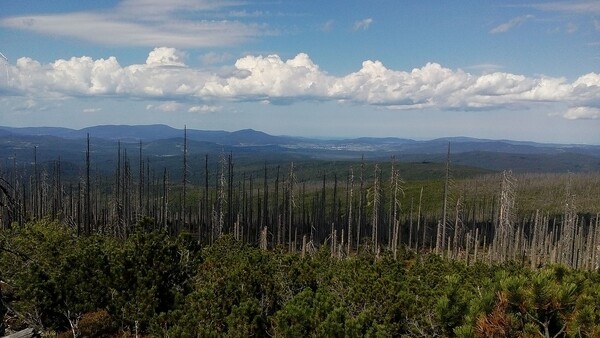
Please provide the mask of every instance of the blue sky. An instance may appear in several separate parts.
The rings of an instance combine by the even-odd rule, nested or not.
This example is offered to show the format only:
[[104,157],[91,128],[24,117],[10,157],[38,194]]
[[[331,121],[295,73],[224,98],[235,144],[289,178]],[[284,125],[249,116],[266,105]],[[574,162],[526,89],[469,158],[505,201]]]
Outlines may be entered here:
[[177,127],[218,130],[257,129],[273,134],[330,137],[369,136],[391,136],[425,139],[448,136],[459,136],[551,142],[600,144],[600,1],[537,2],[507,1],[215,1],[204,0],[42,1],[0,1],[0,51],[6,58],[0,66],[0,125],[85,127],[100,124],[145,124],[162,123]]

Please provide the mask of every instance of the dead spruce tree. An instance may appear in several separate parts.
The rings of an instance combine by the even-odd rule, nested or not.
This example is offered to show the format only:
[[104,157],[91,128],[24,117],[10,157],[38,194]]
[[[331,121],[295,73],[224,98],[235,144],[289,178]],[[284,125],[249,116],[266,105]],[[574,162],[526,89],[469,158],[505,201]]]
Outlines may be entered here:
[[391,195],[393,196],[392,201],[392,217],[391,221],[392,229],[391,243],[390,247],[396,260],[397,256],[397,249],[401,242],[401,233],[400,222],[398,217],[400,210],[400,203],[399,194],[404,195],[404,191],[402,186],[404,182],[400,177],[398,169],[396,169],[392,161],[391,177],[390,181]]
[[224,212],[226,200],[225,195],[225,186],[226,182],[225,177],[225,167],[227,159],[222,153],[220,163],[221,165],[219,174],[219,178],[217,184],[217,197],[216,206],[215,210],[213,214],[214,219],[213,224],[217,225],[216,226],[215,233],[215,240],[221,237],[223,233],[224,223]]
[[575,266],[576,256],[575,258],[576,251],[575,242],[577,238],[576,233],[578,226],[578,219],[576,203],[576,196],[572,191],[571,184],[572,186],[572,174],[569,173],[566,183],[564,201],[564,210],[563,219],[558,246],[559,253],[558,258],[560,263],[571,266]]
[[188,179],[188,160],[187,137],[187,127],[184,125],[183,161],[182,184],[182,196],[180,204],[181,209],[180,210],[180,217],[182,221],[182,225],[185,226],[186,222],[185,214],[186,210],[187,191]]
[[85,160],[86,162],[85,193],[85,201],[84,232],[88,236],[91,232],[91,201],[90,166],[90,137],[88,132],[87,137],[87,141],[86,156]]
[[142,142],[140,139],[139,144],[139,158],[138,167],[139,171],[138,178],[138,208],[137,213],[141,216],[144,212],[144,172],[143,149]]
[[448,143],[446,163],[445,178],[444,188],[443,203],[443,211],[441,229],[442,233],[441,236],[438,235],[441,241],[441,252],[443,253],[444,251],[446,239],[447,214],[447,209],[449,189],[450,171],[450,143]]
[[287,180],[287,193],[288,197],[287,210],[288,235],[288,239],[289,251],[292,252],[296,250],[295,242],[292,241],[293,216],[293,211],[296,206],[295,199],[295,195],[296,177],[294,171],[294,164],[292,161],[290,168]]
[[372,188],[367,191],[367,195],[368,205],[372,208],[371,221],[371,240],[373,247],[373,252],[378,253],[378,238],[379,222],[380,194],[380,172],[379,165],[376,163],[374,171],[375,174],[374,181]]
[[363,216],[362,218],[363,212],[364,190],[364,169],[365,165],[364,160],[364,154],[361,158],[360,173],[360,178],[359,176],[360,184],[359,190],[358,213],[356,239],[357,243],[356,248],[357,252],[359,249],[361,237],[361,227]]
[[492,244],[492,254],[494,258],[500,262],[506,261],[509,257],[509,255],[515,256],[515,252],[510,252],[511,246],[515,240],[514,222],[515,216],[515,180],[512,174],[512,171],[504,171],[502,175],[499,211],[497,223],[495,229],[494,238]]
[[348,198],[347,207],[348,211],[347,220],[347,255],[350,255],[352,239],[352,214],[353,198],[354,178],[353,169],[350,165],[348,181],[349,180]]

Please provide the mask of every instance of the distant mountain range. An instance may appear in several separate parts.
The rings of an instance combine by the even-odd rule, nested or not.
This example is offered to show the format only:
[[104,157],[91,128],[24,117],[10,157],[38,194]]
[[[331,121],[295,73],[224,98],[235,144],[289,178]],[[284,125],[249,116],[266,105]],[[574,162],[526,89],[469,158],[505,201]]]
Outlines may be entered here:
[[[600,171],[600,145],[552,144],[505,140],[491,140],[463,137],[445,138],[423,141],[399,138],[378,138],[368,137],[338,140],[324,140],[309,138],[270,135],[256,130],[247,129],[231,132],[187,129],[189,155],[199,155],[211,153],[230,152],[239,157],[258,160],[273,157],[329,160],[348,159],[360,159],[363,155],[369,159],[386,159],[394,156],[400,161],[423,162],[444,162],[449,145],[452,163],[494,170],[509,169],[520,172],[577,172]],[[26,160],[32,156],[32,149],[37,147],[38,161],[50,161],[60,157],[66,160],[79,161],[85,149],[85,138],[90,135],[96,160],[109,160],[113,158],[119,141],[127,148],[131,149],[141,142],[146,156],[167,157],[181,155],[184,131],[164,125],[102,125],[75,130],[66,128],[42,127],[12,128],[0,126],[0,160],[5,163],[15,156],[19,159]]]
[[[166,139],[181,138],[185,135],[183,129],[176,129],[166,125],[158,124],[156,125],[105,125],[89,127],[77,130],[57,127],[34,127],[16,128],[0,126],[0,132],[3,131],[13,134],[31,136],[53,136],[68,139],[85,139],[89,133],[90,138],[96,138],[110,140],[119,140],[123,142],[135,142],[142,141],[146,142]],[[223,145],[250,145],[283,144],[287,142],[294,142],[293,138],[278,136],[274,136],[261,132],[250,129],[246,129],[233,132],[219,131],[206,131],[202,130],[188,129],[187,134],[188,139],[203,142],[210,142]]]

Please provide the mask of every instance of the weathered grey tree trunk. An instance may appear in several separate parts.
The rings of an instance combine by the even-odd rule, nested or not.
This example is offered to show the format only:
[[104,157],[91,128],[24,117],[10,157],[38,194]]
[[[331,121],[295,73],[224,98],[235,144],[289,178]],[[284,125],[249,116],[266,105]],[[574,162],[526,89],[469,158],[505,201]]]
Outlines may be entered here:
[[440,249],[442,253],[444,252],[446,237],[447,212],[448,195],[449,189],[450,164],[450,143],[448,143],[447,156],[446,161],[445,180],[444,187],[443,204],[442,227],[442,233],[440,239]]
[[91,195],[90,172],[90,138],[88,132],[87,137],[86,160],[86,180],[85,201],[85,205],[84,210],[85,208],[84,225],[85,223],[84,233],[88,236],[91,232],[91,198],[90,200]]
[[499,260],[499,262],[505,262],[510,253],[509,250],[509,245],[514,242],[515,233],[513,228],[514,224],[514,206],[515,198],[514,187],[515,183],[511,171],[504,171],[502,175],[499,212],[498,220],[493,239],[492,246],[495,251],[493,256]]
[[372,201],[372,228],[371,232],[372,238],[372,243],[374,252],[378,251],[378,237],[379,223],[378,225],[379,217],[379,208],[380,196],[379,177],[380,173],[379,172],[379,167],[377,163],[375,166],[375,175],[371,201]]
[[292,235],[293,211],[295,207],[295,191],[296,179],[294,171],[294,166],[293,161],[290,166],[290,170],[288,176],[288,189],[287,187],[288,193],[288,210],[287,214],[288,218],[287,222],[288,224],[288,239],[289,251],[291,252],[296,249],[292,250]]
[[398,247],[401,242],[401,233],[400,222],[398,218],[400,202],[398,194],[403,192],[401,184],[403,183],[400,177],[397,169],[392,164],[391,180],[391,184],[393,196],[392,201],[392,223],[393,229],[392,234],[392,247],[394,258],[395,260],[397,257],[397,253]]
[[144,166],[142,146],[142,142],[140,139],[139,144],[139,165],[138,188],[138,214],[143,214],[144,212],[144,200],[143,196],[144,192]]
[[359,193],[358,216],[357,222],[356,241],[357,239],[356,251],[358,252],[360,246],[361,234],[361,229],[363,209],[364,184],[364,154],[361,159],[360,174],[360,184]]
[[353,196],[354,178],[353,169],[354,168],[350,167],[349,176],[349,187],[347,207],[348,208],[347,223],[347,255],[350,255],[352,242],[352,221],[353,213],[352,215],[353,200]]
[[225,195],[225,190],[224,192],[226,182],[225,179],[225,161],[226,163],[225,155],[221,155],[221,166],[219,176],[217,198],[217,211],[216,234],[216,239],[220,238],[223,234],[224,222],[224,212],[226,200]]
[[186,221],[185,216],[187,196],[188,172],[188,168],[187,145],[187,128],[184,124],[184,134],[183,155],[182,178],[182,197],[180,203],[180,217],[183,224],[185,227]]
[[167,170],[165,167],[163,172],[162,197],[162,205],[161,203],[162,209],[161,213],[162,215],[162,224],[164,231],[168,232],[169,231],[168,226],[168,198],[169,200],[168,191],[168,175]]
[[455,209],[455,215],[454,230],[452,246],[453,246],[452,255],[454,259],[456,259],[459,253],[460,245],[459,241],[461,240],[460,235],[461,235],[462,227],[462,221],[460,217],[461,205],[461,200],[460,195],[457,199],[457,201]]

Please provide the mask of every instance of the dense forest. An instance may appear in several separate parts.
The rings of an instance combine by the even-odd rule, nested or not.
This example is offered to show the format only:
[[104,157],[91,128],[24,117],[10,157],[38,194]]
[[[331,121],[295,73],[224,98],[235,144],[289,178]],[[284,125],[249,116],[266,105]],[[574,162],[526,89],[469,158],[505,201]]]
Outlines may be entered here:
[[[29,326],[48,332],[79,336],[387,336],[597,336],[600,332],[598,269],[600,262],[600,175],[596,173],[530,174],[497,173],[452,165],[450,145],[445,163],[404,163],[391,156],[389,160],[257,162],[236,163],[233,153],[206,154],[203,158],[188,158],[186,136],[182,141],[180,158],[167,168],[160,159],[145,157],[143,145],[119,144],[113,163],[95,163],[89,136],[82,167],[57,160],[38,164],[35,146],[33,163],[15,161],[0,171],[0,316],[4,318],[0,332]],[[109,174],[97,166],[114,166]]]

